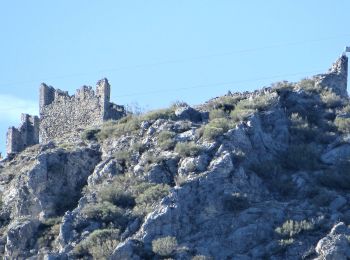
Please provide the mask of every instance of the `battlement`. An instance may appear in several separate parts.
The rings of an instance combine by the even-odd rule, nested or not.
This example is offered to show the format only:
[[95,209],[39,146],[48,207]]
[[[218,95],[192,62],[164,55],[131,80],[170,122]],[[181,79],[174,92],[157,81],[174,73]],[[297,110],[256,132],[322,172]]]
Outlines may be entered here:
[[66,135],[67,133],[71,135],[77,135],[79,129],[94,126],[100,124],[106,120],[115,120],[119,119],[125,115],[124,107],[116,105],[110,102],[110,95],[111,89],[108,80],[105,78],[97,82],[95,91],[89,86],[84,86],[77,90],[74,95],[69,95],[68,92],[57,89],[55,89],[44,84],[41,85],[40,94],[40,118],[41,122],[40,127],[40,141],[45,142]]
[[110,102],[110,98],[111,88],[108,80],[105,78],[97,82],[95,90],[89,86],[84,86],[77,90],[74,95],[69,95],[68,91],[63,91],[52,87],[42,83],[39,90],[39,105],[40,119],[36,116],[32,116],[25,114],[22,115],[20,128],[10,127],[7,134],[7,154],[19,153],[27,147],[41,142],[45,142],[66,136],[79,136],[80,130],[89,127],[98,125],[107,120],[116,120],[126,115],[124,107]]
[[105,77],[104,79],[98,81],[96,87],[96,91],[93,90],[91,86],[83,86],[79,89],[77,89],[75,95],[69,95],[68,91],[63,91],[59,89],[56,89],[51,86],[49,86],[44,83],[41,84],[40,88],[39,107],[41,112],[44,108],[44,107],[48,106],[53,103],[78,100],[86,100],[95,98],[99,98],[101,104],[106,105],[110,102],[110,90],[111,92],[110,86],[108,81]]

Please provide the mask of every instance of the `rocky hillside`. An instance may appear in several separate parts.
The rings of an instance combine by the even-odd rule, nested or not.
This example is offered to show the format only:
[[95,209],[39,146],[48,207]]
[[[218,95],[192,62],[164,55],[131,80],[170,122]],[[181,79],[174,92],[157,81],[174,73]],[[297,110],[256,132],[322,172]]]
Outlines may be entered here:
[[344,85],[344,65],[347,73],[347,58],[343,56],[328,73],[294,83],[282,82],[252,93],[229,93],[194,108],[179,102],[169,108],[140,115],[130,115],[118,121],[110,121],[94,129],[85,129],[80,138],[55,140],[32,147],[0,163],[1,212],[0,253],[6,259],[240,259],[350,259],[350,221],[350,103]]

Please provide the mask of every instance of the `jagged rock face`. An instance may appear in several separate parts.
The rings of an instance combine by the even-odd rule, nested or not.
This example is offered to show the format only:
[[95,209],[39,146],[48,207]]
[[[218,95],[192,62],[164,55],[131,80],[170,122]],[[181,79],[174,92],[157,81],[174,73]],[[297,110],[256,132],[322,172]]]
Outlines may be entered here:
[[8,191],[3,195],[3,202],[5,207],[11,207],[11,217],[16,218],[30,215],[33,218],[40,218],[53,216],[59,214],[59,211],[63,211],[76,203],[79,198],[82,187],[86,185],[87,178],[91,173],[98,162],[100,157],[98,152],[88,149],[80,149],[69,152],[62,149],[51,152],[40,154],[32,164],[32,168],[18,175],[13,179],[8,187]]
[[342,55],[332,66],[328,73],[322,74],[315,77],[316,83],[324,87],[328,87],[330,88],[336,93],[342,96],[346,97],[348,96],[347,89],[348,66],[348,58],[346,55]]
[[[12,175],[10,182],[3,186],[2,208],[3,212],[2,218],[13,220],[8,229],[5,248],[4,255],[11,259],[17,258],[21,259],[28,255],[28,249],[35,249],[36,237],[41,220],[62,214],[69,209],[75,207],[81,195],[82,188],[86,185],[87,179],[100,159],[100,152],[87,148],[78,148],[71,151],[54,148],[47,151],[40,152],[29,161],[24,157],[19,156],[13,159],[10,165],[1,173],[5,176]],[[25,163],[26,167],[17,168]]]
[[345,224],[341,222],[334,226],[328,235],[320,240],[317,244],[316,251],[319,255],[318,259],[333,260],[344,260],[350,258],[350,250],[348,237],[350,234],[350,230]]
[[9,259],[16,259],[24,257],[23,252],[24,252],[35,244],[33,234],[35,234],[39,225],[39,221],[27,220],[15,220],[8,228],[7,237],[7,241],[5,247],[5,257]]
[[62,140],[33,147],[0,164],[0,189],[2,193],[0,253],[7,259],[162,259],[166,258],[179,259],[348,259],[350,255],[349,237],[350,211],[349,159],[350,104],[343,84],[346,60],[342,56],[327,74],[315,77],[316,82],[310,81],[293,84],[282,83],[274,87],[251,93],[236,93],[217,98],[195,108],[184,105],[139,116],[129,117],[118,122],[110,122],[96,129],[88,130],[85,140],[78,137],[75,144]]

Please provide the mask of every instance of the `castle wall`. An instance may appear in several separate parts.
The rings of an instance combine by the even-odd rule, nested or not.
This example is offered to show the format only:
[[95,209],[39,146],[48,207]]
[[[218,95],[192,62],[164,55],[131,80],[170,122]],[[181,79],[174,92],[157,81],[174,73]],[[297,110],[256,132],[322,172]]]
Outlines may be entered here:
[[11,154],[20,152],[24,150],[24,149],[28,147],[39,143],[39,118],[36,116],[31,116],[27,114],[22,114],[21,120],[21,124],[18,128],[12,127],[9,128],[7,134],[7,154]]
[[40,141],[45,142],[68,135],[72,136],[80,134],[79,130],[84,128],[98,125],[102,123],[103,121],[111,119],[119,119],[125,115],[124,107],[110,103],[110,86],[106,78],[98,82],[95,91],[90,87],[85,86],[78,90],[75,95],[71,96],[66,92],[53,89],[45,85],[42,85],[40,93],[40,118],[41,122],[40,127]]

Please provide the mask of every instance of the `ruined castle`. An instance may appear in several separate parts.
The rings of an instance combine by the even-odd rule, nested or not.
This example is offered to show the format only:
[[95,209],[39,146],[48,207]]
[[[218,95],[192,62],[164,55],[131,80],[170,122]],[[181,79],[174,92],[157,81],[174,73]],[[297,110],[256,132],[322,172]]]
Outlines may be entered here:
[[[124,107],[114,104],[110,102],[110,86],[107,79],[101,79],[97,84],[95,92],[91,87],[84,86],[77,90],[76,94],[71,96],[67,92],[42,84],[40,87],[40,107],[39,105],[40,117],[23,114],[21,124],[18,128],[10,127],[7,134],[7,154],[13,154],[18,153],[30,146],[40,143],[44,143],[59,138],[66,138],[78,136],[84,128],[96,126],[107,120],[117,120],[126,115]],[[350,51],[349,46],[327,73],[317,75],[312,78],[317,85],[332,89],[332,91],[341,96],[348,97],[347,89],[348,67],[348,58],[345,53]]]
[[119,119],[125,115],[125,111],[124,107],[110,102],[110,94],[111,90],[110,85],[107,79],[103,79],[97,82],[95,91],[90,87],[84,86],[77,90],[75,95],[70,96],[67,92],[54,88],[43,83],[40,87],[39,108],[40,117],[23,114],[21,120],[21,124],[18,128],[10,127],[7,134],[7,154],[13,154],[21,152],[26,148],[35,144],[48,142],[48,141],[67,136],[75,136],[79,135],[81,130],[88,127],[92,127],[98,125],[107,120],[115,120]]

